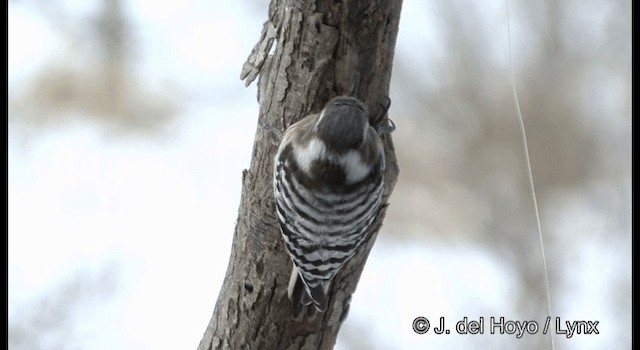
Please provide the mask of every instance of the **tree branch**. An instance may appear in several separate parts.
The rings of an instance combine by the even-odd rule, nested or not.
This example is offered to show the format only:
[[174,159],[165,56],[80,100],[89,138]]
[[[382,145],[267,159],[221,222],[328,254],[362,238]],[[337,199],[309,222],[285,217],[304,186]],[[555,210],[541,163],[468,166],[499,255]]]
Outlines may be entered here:
[[244,171],[241,204],[228,269],[211,319],[198,349],[329,349],[333,347],[340,327],[347,315],[351,298],[383,220],[388,200],[397,179],[398,170],[391,135],[383,135],[387,160],[383,206],[376,218],[369,240],[336,276],[331,287],[327,312],[293,318],[291,303],[285,295],[292,263],[285,251],[275,212],[272,182],[273,159],[282,134],[287,127],[308,114],[319,111],[332,96],[354,94],[367,105],[370,113],[376,113],[386,101],[401,7],[400,0],[326,0],[322,1],[272,0],[269,9],[269,19],[264,25],[261,36],[242,69],[241,77],[248,86],[257,76],[260,111],[250,169]]

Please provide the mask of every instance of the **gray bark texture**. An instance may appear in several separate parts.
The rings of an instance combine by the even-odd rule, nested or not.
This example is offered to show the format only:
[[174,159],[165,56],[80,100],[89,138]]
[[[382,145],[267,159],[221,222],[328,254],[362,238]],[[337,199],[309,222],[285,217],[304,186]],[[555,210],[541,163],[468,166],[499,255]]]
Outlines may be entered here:
[[387,98],[402,0],[271,0],[268,17],[260,38],[243,67],[241,77],[248,85],[258,76],[258,99],[260,110],[250,169],[244,171],[241,203],[227,272],[212,316],[198,349],[332,349],[340,327],[347,315],[351,298],[383,220],[388,201],[398,176],[398,167],[390,135],[383,135],[387,160],[383,206],[376,219],[368,240],[336,276],[329,292],[330,299],[327,311],[323,313],[305,314],[294,320],[291,303],[286,294],[292,263],[285,250],[276,215],[272,183],[273,159],[285,128],[307,115],[319,111],[335,95],[354,95],[364,102],[372,115],[381,114]]

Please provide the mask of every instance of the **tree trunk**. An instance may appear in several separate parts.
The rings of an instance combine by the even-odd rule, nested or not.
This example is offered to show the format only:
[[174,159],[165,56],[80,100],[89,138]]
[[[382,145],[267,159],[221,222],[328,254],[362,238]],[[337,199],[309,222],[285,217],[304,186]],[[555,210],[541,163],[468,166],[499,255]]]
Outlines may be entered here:
[[[242,173],[243,186],[241,204],[228,269],[211,319],[198,349],[329,349],[334,346],[339,329],[348,312],[350,300],[384,217],[386,207],[398,175],[398,168],[390,135],[383,135],[387,160],[383,206],[374,224],[368,240],[335,277],[329,292],[329,304],[327,312],[293,318],[292,307],[286,293],[292,263],[285,250],[276,215],[272,184],[273,158],[285,128],[307,115],[318,111],[335,95],[355,95],[366,104],[371,114],[381,114],[386,103],[402,1],[396,0],[323,0],[311,1],[289,0],[272,0],[269,9],[269,20],[265,22],[261,37],[244,65],[241,77],[248,85],[258,76],[258,97],[260,112],[250,168]],[[276,46],[270,55],[275,40]]]

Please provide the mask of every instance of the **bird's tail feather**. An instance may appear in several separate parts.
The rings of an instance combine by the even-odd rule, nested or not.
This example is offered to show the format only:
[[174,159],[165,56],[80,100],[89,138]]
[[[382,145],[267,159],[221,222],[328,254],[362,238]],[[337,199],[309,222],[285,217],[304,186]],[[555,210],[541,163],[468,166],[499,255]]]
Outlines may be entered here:
[[295,318],[297,317],[302,309],[312,304],[314,305],[317,310],[322,312],[326,310],[328,301],[327,302],[326,292],[323,286],[310,287],[304,283],[304,281],[299,274],[298,270],[294,265],[292,270],[288,288],[288,295],[292,303]]

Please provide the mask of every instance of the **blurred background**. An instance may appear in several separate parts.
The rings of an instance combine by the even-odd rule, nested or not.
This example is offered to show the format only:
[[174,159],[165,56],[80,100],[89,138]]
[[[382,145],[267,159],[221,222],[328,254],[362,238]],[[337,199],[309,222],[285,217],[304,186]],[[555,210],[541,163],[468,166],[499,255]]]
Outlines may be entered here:
[[[241,67],[260,34],[269,1],[228,2],[201,0],[170,2],[142,0],[11,0],[8,4],[8,349],[196,349],[210,318],[226,270],[241,191],[241,172],[249,163],[258,110],[255,85],[245,88],[239,78]],[[503,0],[404,0],[393,72],[390,115],[398,127],[394,137],[401,173],[384,226],[370,256],[338,340],[337,349],[502,348],[547,348],[549,339],[542,335],[489,334],[489,317],[538,321],[541,331],[547,313],[544,276],[535,216],[511,84],[505,4]],[[598,321],[598,333],[555,337],[556,349],[631,349],[631,1],[509,0],[513,67],[527,134],[539,204],[554,317],[569,320]],[[451,335],[415,334],[411,322],[420,315],[428,318],[434,327],[444,316]],[[454,325],[465,317],[486,320],[484,335],[455,335]]]

